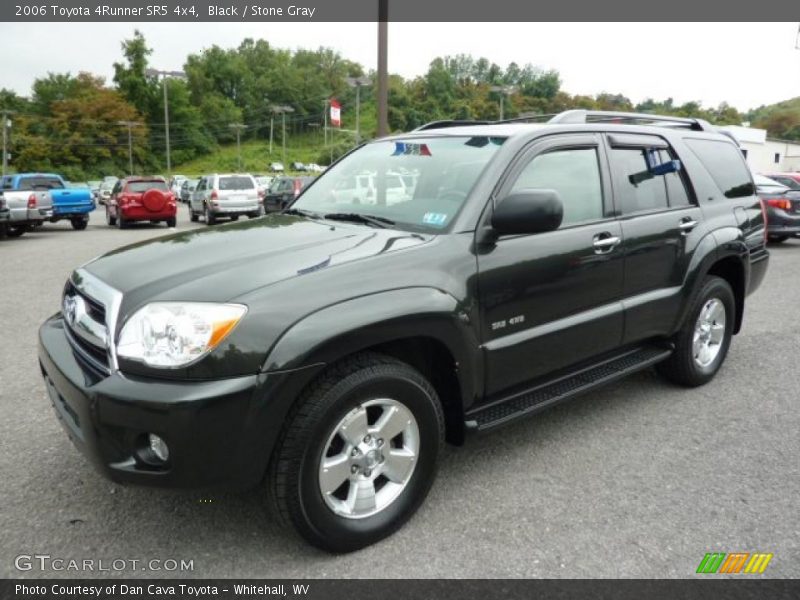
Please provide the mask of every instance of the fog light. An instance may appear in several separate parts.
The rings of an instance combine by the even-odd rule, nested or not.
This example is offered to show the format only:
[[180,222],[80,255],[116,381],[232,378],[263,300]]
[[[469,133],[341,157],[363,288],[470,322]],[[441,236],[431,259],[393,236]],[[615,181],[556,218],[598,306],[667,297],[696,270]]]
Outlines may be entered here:
[[148,436],[149,445],[151,450],[156,457],[163,462],[167,461],[169,457],[169,450],[165,441],[157,435],[150,433]]

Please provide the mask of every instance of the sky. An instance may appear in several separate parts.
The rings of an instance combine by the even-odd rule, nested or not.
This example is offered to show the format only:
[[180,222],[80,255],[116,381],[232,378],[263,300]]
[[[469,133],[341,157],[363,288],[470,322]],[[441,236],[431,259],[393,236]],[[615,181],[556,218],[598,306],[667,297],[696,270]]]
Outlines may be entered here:
[[[797,23],[389,23],[389,71],[410,78],[424,74],[433,57],[463,53],[488,59],[504,67],[512,61],[560,71],[563,89],[572,94],[622,93],[635,102],[651,97],[657,100],[671,97],[678,103],[697,100],[705,106],[717,106],[722,100],[741,110],[800,96],[800,54]],[[376,65],[376,23],[261,23],[36,23],[0,23],[0,56],[4,57],[0,86],[28,96],[33,80],[50,72],[90,72],[112,79],[112,63],[121,57],[120,41],[131,36],[135,28],[140,27],[153,51],[152,66],[165,70],[180,69],[187,55],[214,45],[234,48],[246,37],[268,40],[273,46],[293,49],[327,46],[373,70]]]

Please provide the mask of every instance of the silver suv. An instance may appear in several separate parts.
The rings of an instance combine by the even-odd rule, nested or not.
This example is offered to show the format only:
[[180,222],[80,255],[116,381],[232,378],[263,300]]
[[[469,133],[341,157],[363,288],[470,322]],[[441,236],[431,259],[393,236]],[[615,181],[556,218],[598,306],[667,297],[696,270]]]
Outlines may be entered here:
[[214,174],[202,177],[191,196],[189,206],[190,220],[196,222],[202,214],[207,225],[213,225],[219,217],[227,217],[235,221],[242,215],[247,215],[250,219],[263,214],[263,206],[259,197],[257,185],[254,178],[248,174]]

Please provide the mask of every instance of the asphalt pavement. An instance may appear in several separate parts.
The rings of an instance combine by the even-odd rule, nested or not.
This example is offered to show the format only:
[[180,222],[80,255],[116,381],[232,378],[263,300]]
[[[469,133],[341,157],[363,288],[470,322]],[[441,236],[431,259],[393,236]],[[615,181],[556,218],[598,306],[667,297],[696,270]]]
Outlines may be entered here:
[[[688,391],[665,383],[649,371],[490,434],[472,439],[463,447],[446,449],[432,493],[414,518],[395,535],[370,548],[344,556],[329,555],[309,547],[293,533],[279,527],[267,512],[263,489],[241,494],[206,495],[119,486],[101,477],[74,448],[58,424],[48,401],[35,355],[38,324],[58,310],[63,285],[73,268],[120,245],[168,234],[164,225],[142,225],[123,231],[107,227],[99,210],[86,231],[73,231],[68,223],[49,224],[18,239],[0,241],[0,577],[59,577],[130,576],[330,578],[533,577],[691,577],[706,552],[766,552],[774,554],[764,577],[800,577],[800,320],[797,309],[800,292],[800,239],[772,247],[770,270],[762,287],[748,300],[742,333],[735,337],[727,360],[714,382]],[[35,560],[30,570],[17,570],[32,554],[64,559],[65,570],[42,570]],[[180,572],[141,569],[152,560],[192,561],[193,570]],[[94,571],[69,570],[69,560],[94,560]],[[124,570],[96,571],[120,558],[127,561]],[[182,206],[178,230],[205,225],[190,223]]]

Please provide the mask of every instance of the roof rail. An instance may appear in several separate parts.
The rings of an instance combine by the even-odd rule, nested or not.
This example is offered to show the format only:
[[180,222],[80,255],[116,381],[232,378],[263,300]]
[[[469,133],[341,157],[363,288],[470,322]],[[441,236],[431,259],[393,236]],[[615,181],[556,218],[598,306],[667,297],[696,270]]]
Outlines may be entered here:
[[647,123],[663,123],[667,125],[679,126],[699,131],[715,132],[716,130],[706,121],[702,119],[628,112],[602,111],[579,109],[563,111],[552,118],[547,123],[554,124],[581,124],[597,122],[634,122],[638,124]]
[[484,120],[453,119],[455,120],[439,120],[430,122],[422,125],[414,129],[413,131],[423,131],[431,129],[436,129],[465,126],[472,126],[492,124],[492,121]]

